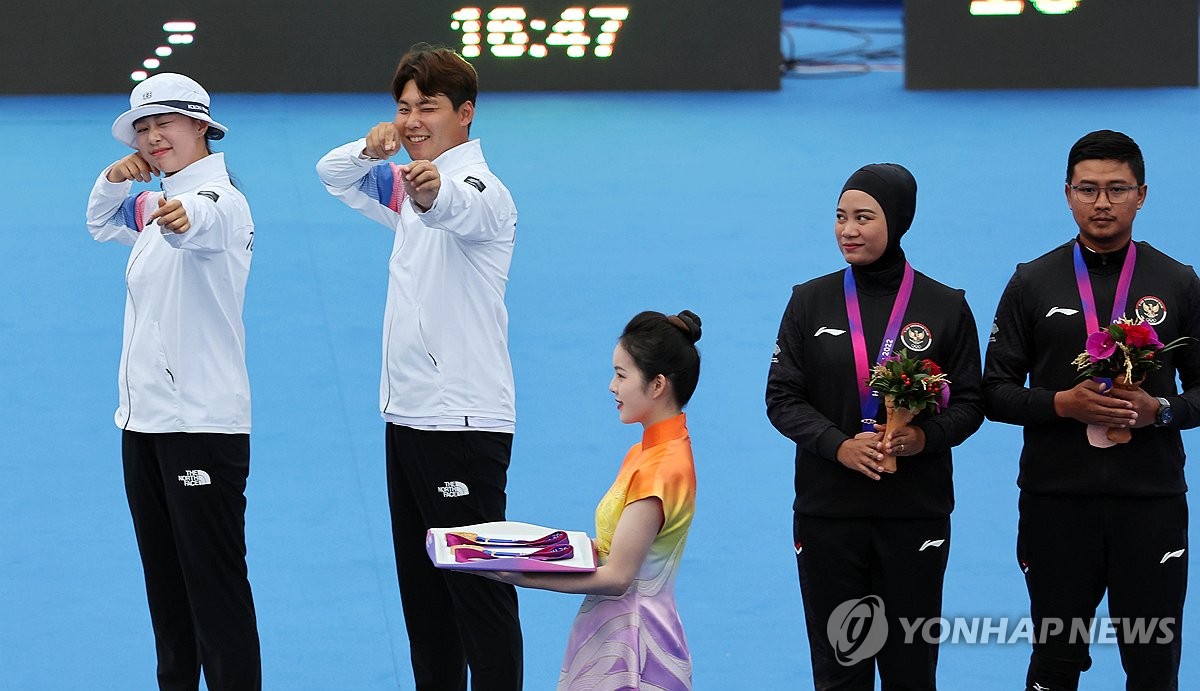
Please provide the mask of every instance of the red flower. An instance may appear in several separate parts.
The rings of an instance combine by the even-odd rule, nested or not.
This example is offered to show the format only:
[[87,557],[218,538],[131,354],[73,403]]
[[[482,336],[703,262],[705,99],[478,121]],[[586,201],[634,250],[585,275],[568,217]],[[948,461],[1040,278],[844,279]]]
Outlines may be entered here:
[[1128,346],[1140,348],[1144,348],[1151,344],[1154,339],[1154,330],[1150,326],[1143,324],[1127,324],[1122,326],[1125,333],[1125,342]]
[[867,384],[872,390],[887,397],[896,407],[909,409],[915,413],[940,410],[949,394],[948,381],[940,368],[930,360],[912,358],[904,348],[872,368]]

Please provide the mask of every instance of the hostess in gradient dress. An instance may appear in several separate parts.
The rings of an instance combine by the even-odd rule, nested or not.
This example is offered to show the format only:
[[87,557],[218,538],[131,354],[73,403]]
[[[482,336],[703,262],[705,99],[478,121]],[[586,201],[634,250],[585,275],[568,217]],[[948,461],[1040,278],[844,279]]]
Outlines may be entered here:
[[619,597],[587,595],[573,625],[558,685],[559,690],[581,691],[588,689],[655,689],[678,690],[691,689],[691,660],[674,597],[674,582],[694,513],[696,482],[690,441],[684,413],[646,428],[641,443],[631,447],[613,484],[598,505],[596,513],[597,535],[595,543],[602,564],[607,558],[614,532],[626,505],[645,498],[658,497],[663,504],[664,522],[629,590]]

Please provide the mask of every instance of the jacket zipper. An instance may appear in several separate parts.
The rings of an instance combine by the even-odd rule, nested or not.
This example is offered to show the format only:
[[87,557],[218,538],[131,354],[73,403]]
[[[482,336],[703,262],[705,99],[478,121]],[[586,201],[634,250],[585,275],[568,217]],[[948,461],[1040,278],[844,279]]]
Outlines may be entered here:
[[[133,314],[129,347],[132,347],[133,337],[137,329],[137,306],[129,282],[129,278],[134,266],[146,248],[144,246],[131,261],[126,274],[126,287]],[[129,369],[130,365],[129,359],[130,353],[126,351],[122,354],[125,359],[125,378],[127,410],[127,417],[122,429],[127,430],[132,418],[132,400]]]

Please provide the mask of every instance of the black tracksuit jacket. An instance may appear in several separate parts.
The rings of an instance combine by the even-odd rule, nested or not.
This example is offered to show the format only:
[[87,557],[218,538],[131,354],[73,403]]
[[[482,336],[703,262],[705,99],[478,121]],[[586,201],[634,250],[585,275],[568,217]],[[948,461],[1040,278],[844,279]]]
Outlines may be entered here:
[[[1200,425],[1200,342],[1163,354],[1163,367],[1147,376],[1141,387],[1152,396],[1167,398],[1175,418],[1171,426],[1133,428],[1131,442],[1103,449],[1088,444],[1084,423],[1055,415],[1053,399],[1056,392],[1073,388],[1080,380],[1072,360],[1083,351],[1087,334],[1073,266],[1073,240],[1028,263],[1018,265],[1000,300],[987,351],[984,385],[988,418],[1025,427],[1018,482],[1023,491],[1045,494],[1151,497],[1174,496],[1186,492],[1183,446],[1180,431]],[[1131,283],[1126,316],[1151,315],[1146,308],[1157,302],[1154,328],[1163,344],[1183,335],[1200,337],[1200,281],[1192,268],[1182,264],[1144,242],[1137,242],[1136,267]],[[1083,250],[1101,325],[1111,317],[1116,287],[1127,250],[1099,254]],[[1181,394],[1175,383],[1177,371],[1183,390]]]
[[[780,326],[776,353],[769,371],[766,395],[768,418],[781,433],[796,442],[795,512],[806,515],[841,518],[932,518],[948,516],[954,507],[951,450],[978,429],[983,419],[979,343],[975,322],[962,290],[952,289],[916,271],[911,299],[904,316],[900,337],[894,350],[907,349],[911,355],[931,359],[943,369],[951,383],[950,405],[938,413],[923,412],[913,422],[925,432],[927,446],[921,454],[899,458],[899,471],[876,482],[836,461],[837,446],[861,431],[861,413],[841,270],[795,287]],[[902,262],[882,272],[855,271],[869,363],[874,364],[904,269]],[[919,344],[905,334],[914,323],[929,336]],[[886,414],[882,401],[876,418],[883,424]]]

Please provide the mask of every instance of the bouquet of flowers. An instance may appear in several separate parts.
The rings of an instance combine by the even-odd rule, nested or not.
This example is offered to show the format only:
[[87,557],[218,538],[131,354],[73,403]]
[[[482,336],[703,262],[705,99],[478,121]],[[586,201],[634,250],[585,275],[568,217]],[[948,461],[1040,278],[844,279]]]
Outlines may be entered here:
[[[1184,345],[1195,339],[1181,336],[1167,344],[1161,343],[1152,325],[1140,321],[1134,322],[1127,318],[1122,318],[1088,336],[1084,350],[1072,362],[1081,374],[1103,384],[1106,390],[1115,387],[1130,389],[1137,388],[1149,373],[1162,367],[1161,354]],[[1088,425],[1088,435],[1091,443],[1102,448],[1129,441],[1132,435],[1128,428],[1106,428],[1096,425]]]
[[1135,323],[1125,317],[1090,335],[1085,344],[1085,350],[1072,362],[1083,376],[1104,380],[1109,384],[1137,386],[1151,372],[1161,368],[1160,354],[1184,345],[1193,339],[1186,337],[1178,338],[1165,345],[1159,340],[1153,326],[1142,322]]
[[[929,359],[918,359],[910,356],[906,349],[901,349],[872,368],[867,384],[873,390],[884,396],[887,414],[885,435],[909,424],[916,415],[928,409],[939,410],[948,405],[950,393],[949,388],[950,381],[935,362]],[[886,455],[881,465],[889,472],[896,471],[896,457]]]

